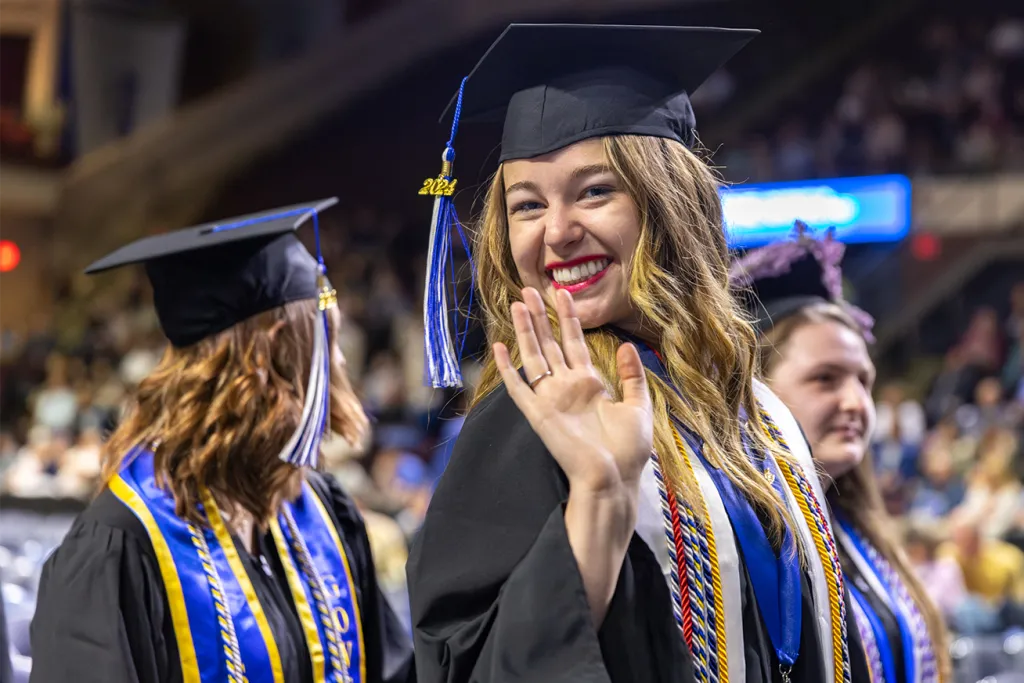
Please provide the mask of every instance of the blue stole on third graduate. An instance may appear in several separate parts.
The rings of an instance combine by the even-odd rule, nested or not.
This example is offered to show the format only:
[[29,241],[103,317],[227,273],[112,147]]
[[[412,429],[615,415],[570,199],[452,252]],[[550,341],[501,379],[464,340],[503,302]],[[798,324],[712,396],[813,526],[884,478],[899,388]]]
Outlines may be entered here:
[[[152,452],[139,449],[128,456],[120,473],[110,483],[111,492],[128,506],[145,527],[157,558],[177,642],[184,683],[244,683],[285,683],[283,665],[271,628],[223,518],[210,493],[202,489],[202,510],[210,525],[200,528],[177,516],[173,497],[156,482]],[[270,526],[311,658],[314,683],[362,683],[365,679],[364,643],[357,597],[346,550],[326,507],[309,485],[304,482],[299,498],[286,504]]]
[[[701,461],[714,482],[725,507],[743,556],[748,572],[757,603],[785,680],[799,655],[802,614],[802,577],[795,540],[788,526],[784,531],[781,549],[776,552],[766,535],[763,525],[749,501],[722,470],[712,466],[705,458],[700,437],[676,419],[677,427],[691,449]],[[769,454],[760,459],[754,454],[747,436],[743,435],[746,455],[758,470],[763,472],[782,500],[786,500],[782,478]],[[670,387],[675,387],[659,355],[642,341],[631,337],[630,341],[636,346],[644,365]]]
[[[899,629],[906,683],[938,683],[938,672],[934,647],[923,616],[900,576],[893,567],[848,520],[839,517],[837,521],[840,531],[838,536],[849,557],[876,598],[888,607]],[[861,632],[869,669],[872,673],[872,683],[896,683],[899,679],[896,671],[894,646],[881,620],[864,594],[851,582],[849,588],[859,611],[858,626]],[[876,680],[880,675],[884,677],[884,681]]]

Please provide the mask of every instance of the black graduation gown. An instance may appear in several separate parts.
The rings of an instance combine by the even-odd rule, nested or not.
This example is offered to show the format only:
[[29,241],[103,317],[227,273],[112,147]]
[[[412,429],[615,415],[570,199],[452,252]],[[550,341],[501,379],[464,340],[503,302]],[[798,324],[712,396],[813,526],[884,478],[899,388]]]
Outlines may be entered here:
[[[869,585],[855,564],[840,546],[840,559],[846,581],[853,584],[866,599],[881,623],[893,655],[897,683],[907,683],[902,638],[897,619],[882,600],[870,589]],[[870,668],[855,625],[851,624],[851,628],[858,634],[855,643],[851,637],[850,651],[851,670],[855,680],[868,681]],[[852,612],[852,597],[847,602]]]
[[[592,622],[583,584],[567,536],[563,513],[569,485],[563,473],[502,386],[481,402],[468,416],[410,554],[408,570],[418,680],[424,683],[495,683],[557,681],[580,683],[688,683],[694,679],[692,660],[673,615],[669,590],[656,558],[645,542],[634,532],[606,618],[598,630]],[[747,682],[779,681],[778,665],[746,574],[742,572]],[[801,652],[791,680],[818,683],[825,678],[808,581],[805,576]]]
[[[153,547],[142,524],[121,501],[105,489],[78,518],[66,538],[44,565],[36,614],[31,627],[33,663],[31,683],[178,683],[183,677],[165,591]],[[405,630],[378,589],[368,538],[359,512],[332,477],[311,473],[307,478],[331,515],[349,556],[364,632],[368,683],[388,683],[414,680],[411,644]],[[249,555],[236,537],[235,543],[268,620],[280,653],[287,682],[312,681],[311,661],[272,536],[268,532],[260,541],[260,553],[267,558],[272,577],[265,573],[261,562]]]

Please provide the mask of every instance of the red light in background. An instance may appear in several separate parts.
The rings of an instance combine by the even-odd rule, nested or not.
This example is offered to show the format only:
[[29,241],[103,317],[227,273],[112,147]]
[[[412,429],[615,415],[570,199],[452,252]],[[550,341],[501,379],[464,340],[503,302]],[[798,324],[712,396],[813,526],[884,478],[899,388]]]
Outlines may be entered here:
[[931,261],[937,259],[941,252],[941,240],[936,236],[931,234],[923,233],[913,236],[910,245],[912,255],[917,259],[923,261]]
[[21,257],[21,253],[19,248],[15,242],[8,240],[0,240],[0,273],[12,271],[19,264]]

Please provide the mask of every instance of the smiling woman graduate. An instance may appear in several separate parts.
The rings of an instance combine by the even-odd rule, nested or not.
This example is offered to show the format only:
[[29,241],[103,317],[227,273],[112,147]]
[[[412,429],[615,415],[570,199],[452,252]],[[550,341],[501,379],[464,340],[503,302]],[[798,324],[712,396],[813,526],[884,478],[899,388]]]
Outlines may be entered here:
[[[505,118],[498,170],[488,187],[473,254],[490,349],[475,400],[412,551],[408,569],[419,680],[448,683],[530,681],[603,682],[699,681],[844,683],[850,680],[844,587],[820,489],[805,442],[787,409],[756,380],[757,336],[728,290],[726,243],[716,176],[696,155],[695,121],[687,94],[752,38],[754,30],[636,26],[516,25],[508,27],[464,82],[454,106],[457,120]],[[432,257],[425,310],[431,378],[438,385],[457,383],[445,312],[438,259]],[[442,195],[435,204],[432,256],[443,255],[451,209]],[[438,185],[451,189],[453,150],[450,141]]]
[[412,677],[411,643],[379,591],[365,528],[355,505],[332,478],[317,471],[322,436],[332,431],[355,443],[368,428],[367,419],[348,382],[336,336],[341,320],[322,259],[312,257],[294,234],[303,223],[313,222],[319,243],[318,214],[336,202],[331,198],[138,240],[91,265],[87,273],[143,262],[152,285],[156,312],[170,344],[157,368],[140,383],[129,411],[104,447],[104,486],[44,566],[37,611],[32,627],[33,681],[90,683],[357,682],[407,681]]

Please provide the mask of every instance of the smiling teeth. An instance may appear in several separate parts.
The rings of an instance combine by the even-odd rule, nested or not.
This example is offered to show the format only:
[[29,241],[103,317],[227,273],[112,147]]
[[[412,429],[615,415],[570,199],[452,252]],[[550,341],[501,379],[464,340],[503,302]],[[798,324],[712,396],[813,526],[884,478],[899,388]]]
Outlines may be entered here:
[[609,263],[609,259],[600,259],[580,264],[569,268],[557,268],[552,270],[552,279],[559,284],[566,285],[576,284],[585,281],[608,267]]

